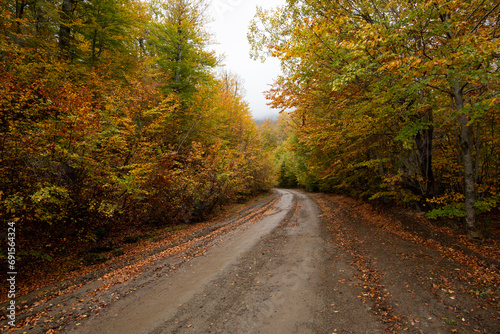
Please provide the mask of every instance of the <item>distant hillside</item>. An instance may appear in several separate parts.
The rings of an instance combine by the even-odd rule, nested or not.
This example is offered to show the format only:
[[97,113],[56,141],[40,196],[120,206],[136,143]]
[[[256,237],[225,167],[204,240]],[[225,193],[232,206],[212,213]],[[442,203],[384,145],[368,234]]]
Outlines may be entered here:
[[274,115],[264,118],[253,119],[255,120],[254,121],[257,126],[261,126],[265,121],[270,120],[274,123],[277,123],[278,115]]

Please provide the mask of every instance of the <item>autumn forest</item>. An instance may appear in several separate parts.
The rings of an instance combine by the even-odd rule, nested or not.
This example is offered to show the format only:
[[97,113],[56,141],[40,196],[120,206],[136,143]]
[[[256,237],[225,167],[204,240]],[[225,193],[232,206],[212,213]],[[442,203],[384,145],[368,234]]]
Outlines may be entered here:
[[87,248],[123,224],[161,226],[199,221],[220,204],[241,199],[271,189],[272,183],[270,156],[260,149],[259,131],[242,96],[242,86],[238,77],[227,72],[217,73],[218,57],[207,49],[211,36],[203,29],[206,21],[204,2],[182,0],[141,2],[124,0],[7,1],[1,3],[0,33],[1,187],[1,217],[3,221],[17,221],[18,233],[24,242],[37,240],[41,246],[19,254],[21,261],[35,262],[52,259],[67,251],[66,244],[78,244],[81,249]]
[[488,223],[484,214],[496,209],[500,200],[500,2],[490,0],[383,1],[379,0],[288,0],[286,5],[272,10],[259,9],[249,28],[248,38],[254,59],[278,58],[283,72],[266,94],[271,106],[281,111],[278,119],[256,124],[244,96],[243,79],[220,68],[224,60],[209,48],[215,38],[208,32],[207,2],[200,0],[0,0],[0,220],[16,222],[21,245],[20,263],[44,263],[65,254],[76,245],[82,249],[90,249],[123,226],[165,227],[202,221],[228,203],[237,203],[279,187],[345,194],[356,198],[418,208],[430,218],[449,218],[462,222],[463,230],[476,230],[479,222]]
[[467,228],[473,230],[477,227],[478,215],[497,207],[499,201],[500,153],[500,99],[499,94],[500,72],[500,2],[487,0],[385,1],[347,0],[335,1],[303,1],[289,0],[285,7],[271,11],[259,10],[251,26],[249,36],[255,58],[275,57],[280,59],[283,72],[267,95],[274,107],[290,111],[287,143],[277,150],[280,183],[288,187],[298,186],[326,192],[345,192],[352,196],[416,204],[432,218],[449,217],[464,219]]

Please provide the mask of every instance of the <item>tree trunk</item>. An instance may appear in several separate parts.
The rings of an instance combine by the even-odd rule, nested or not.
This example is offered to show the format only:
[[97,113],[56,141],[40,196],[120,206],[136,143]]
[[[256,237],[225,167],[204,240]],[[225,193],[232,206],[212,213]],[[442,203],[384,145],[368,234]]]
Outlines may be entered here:
[[465,201],[466,225],[469,230],[475,230],[476,228],[475,206],[476,200],[476,191],[474,167],[474,163],[472,155],[474,146],[473,139],[473,131],[472,126],[468,124],[468,115],[463,112],[464,105],[463,92],[457,79],[455,80],[453,90],[453,96],[456,109],[459,113],[458,118],[458,122],[460,126],[460,140],[462,155],[464,175],[464,189]]
[[94,65],[97,59],[96,52],[97,38],[98,32],[97,27],[94,31],[92,42],[91,51],[91,59],[92,65]]
[[75,0],[63,0],[61,7],[61,19],[59,33],[59,46],[65,58],[69,58],[70,51],[69,50],[70,46],[71,34],[71,28],[69,24],[71,18],[73,5]]
[[432,166],[433,135],[434,130],[433,121],[433,113],[432,109],[428,109],[425,114],[425,121],[429,123],[428,128],[418,132],[415,138],[415,142],[417,146],[419,152],[420,160],[420,171],[423,178],[423,194],[425,198],[430,197],[434,192],[434,176]]
[[18,45],[22,44],[21,43],[21,34],[22,36],[21,25],[22,19],[24,15],[24,10],[25,8],[28,4],[23,0],[21,1],[16,1],[16,32],[15,43]]
[[182,34],[182,30],[180,26],[181,22],[179,22],[179,27],[177,31],[177,36],[178,40],[177,51],[176,59],[177,65],[175,72],[175,83],[174,90],[175,92],[179,92],[180,88],[181,65],[183,57],[182,42],[181,43]]

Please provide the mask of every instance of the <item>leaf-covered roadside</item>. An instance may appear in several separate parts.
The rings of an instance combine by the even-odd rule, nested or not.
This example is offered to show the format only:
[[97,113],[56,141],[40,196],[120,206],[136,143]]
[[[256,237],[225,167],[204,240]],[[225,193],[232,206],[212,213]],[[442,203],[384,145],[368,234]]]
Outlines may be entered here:
[[421,216],[413,216],[415,212],[402,211],[398,208],[376,207],[363,201],[343,196],[316,194],[313,197],[322,210],[322,218],[331,232],[337,255],[333,263],[334,267],[339,257],[347,257],[356,272],[351,280],[340,282],[360,289],[360,297],[370,308],[372,313],[385,325],[389,333],[416,333],[439,332],[445,327],[447,333],[488,333],[497,331],[500,315],[500,261],[498,239],[487,239],[481,244],[469,242],[466,237],[450,228],[437,227]]

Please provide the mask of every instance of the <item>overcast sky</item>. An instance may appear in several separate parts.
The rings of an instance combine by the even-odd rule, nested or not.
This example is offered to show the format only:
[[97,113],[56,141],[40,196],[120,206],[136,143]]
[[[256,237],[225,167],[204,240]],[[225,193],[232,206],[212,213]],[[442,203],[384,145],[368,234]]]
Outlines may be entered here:
[[244,80],[246,93],[245,99],[250,105],[254,118],[258,119],[271,117],[278,114],[277,110],[272,109],[266,105],[267,101],[262,93],[269,89],[273,81],[280,73],[279,62],[275,59],[269,59],[264,63],[250,59],[249,53],[250,47],[247,38],[249,24],[255,14],[257,5],[267,8],[272,8],[280,5],[285,4],[286,0],[212,0],[211,9],[211,15],[214,21],[210,24],[210,29],[213,33],[218,45],[212,45],[211,48],[216,50],[217,54],[224,54],[225,58],[224,63],[228,71],[238,75]]

